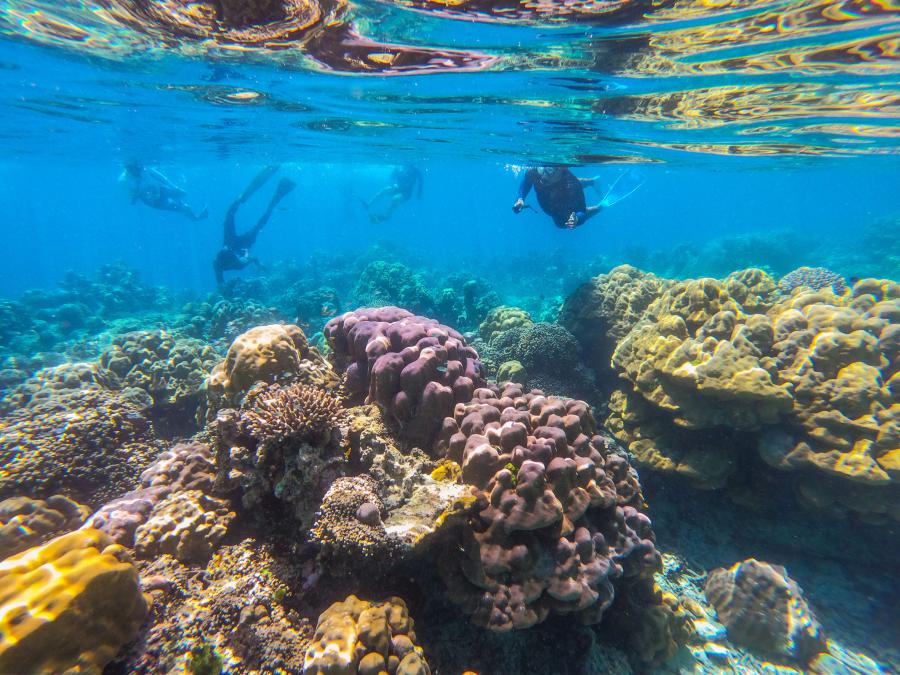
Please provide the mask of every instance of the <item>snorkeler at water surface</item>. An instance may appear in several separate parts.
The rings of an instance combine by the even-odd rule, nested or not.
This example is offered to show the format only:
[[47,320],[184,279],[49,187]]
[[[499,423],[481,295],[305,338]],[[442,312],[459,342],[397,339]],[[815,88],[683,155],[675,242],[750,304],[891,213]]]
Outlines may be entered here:
[[201,220],[207,217],[208,211],[205,207],[199,212],[195,212],[185,201],[186,192],[172,183],[168,178],[157,169],[144,166],[136,162],[131,162],[126,165],[121,180],[126,179],[130,182],[132,204],[140,202],[154,209],[172,211],[182,214],[195,221]]
[[[370,200],[364,204],[372,223],[379,223],[388,220],[401,204],[409,200],[414,194],[421,199],[423,183],[423,174],[418,168],[410,164],[404,164],[392,170],[391,179],[391,184],[381,190]],[[387,207],[382,210],[374,209],[383,200],[387,200]]]
[[596,178],[578,178],[568,168],[561,166],[534,167],[527,170],[519,186],[518,197],[512,208],[516,215],[526,208],[525,199],[533,187],[541,209],[552,218],[557,228],[572,229],[583,224],[602,210],[602,205],[586,206],[584,187],[594,185]]
[[218,253],[213,264],[216,280],[219,285],[223,284],[225,271],[243,269],[250,264],[260,265],[258,259],[250,256],[250,250],[260,232],[267,223],[278,203],[295,188],[295,183],[286,177],[281,179],[265,211],[253,228],[241,235],[236,232],[235,218],[239,208],[277,172],[278,166],[268,166],[261,171],[229,208],[223,224],[223,247]]

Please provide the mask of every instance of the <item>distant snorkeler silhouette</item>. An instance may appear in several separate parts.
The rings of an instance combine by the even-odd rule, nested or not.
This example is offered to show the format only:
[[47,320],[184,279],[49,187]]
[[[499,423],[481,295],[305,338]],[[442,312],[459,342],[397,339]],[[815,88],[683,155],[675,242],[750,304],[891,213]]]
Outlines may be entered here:
[[154,209],[172,211],[182,214],[195,221],[203,219],[209,215],[206,206],[200,212],[196,212],[185,202],[186,192],[172,183],[168,178],[157,169],[145,166],[136,162],[128,162],[120,179],[128,181],[131,192],[131,198],[132,204],[140,202]]
[[239,208],[277,172],[278,166],[267,166],[257,175],[244,191],[230,206],[223,225],[223,246],[214,259],[213,266],[217,284],[222,285],[224,281],[224,272],[231,270],[242,270],[250,264],[260,265],[258,259],[250,256],[250,249],[254,244],[259,233],[267,223],[278,203],[295,188],[295,183],[287,178],[281,179],[265,211],[253,228],[241,235],[236,232],[235,218]]
[[516,214],[529,207],[524,201],[533,187],[541,209],[551,217],[556,227],[564,229],[573,229],[583,224],[596,215],[603,209],[620,201],[635,191],[641,183],[633,184],[633,181],[623,181],[624,174],[616,179],[604,197],[597,205],[587,206],[583,187],[596,185],[597,178],[578,178],[565,166],[552,166],[550,167],[534,167],[527,170],[519,186],[518,197],[512,208]]
[[381,223],[391,218],[399,206],[410,199],[415,192],[417,197],[421,198],[423,183],[423,174],[418,168],[410,164],[404,164],[393,169],[391,176],[391,184],[382,189],[368,202],[363,202],[372,223]]

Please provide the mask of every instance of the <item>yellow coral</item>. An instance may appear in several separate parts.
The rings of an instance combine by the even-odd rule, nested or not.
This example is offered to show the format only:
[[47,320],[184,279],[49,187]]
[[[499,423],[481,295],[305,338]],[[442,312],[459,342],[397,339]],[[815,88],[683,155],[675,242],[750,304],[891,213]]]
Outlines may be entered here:
[[516,307],[500,306],[491,310],[479,327],[479,332],[482,338],[488,343],[497,335],[513,328],[524,326],[529,326],[533,324],[533,320],[528,312]]
[[147,612],[147,603],[139,588],[137,571],[127,560],[125,549],[97,530],[85,529],[67,534],[5,560],[0,565],[0,673],[61,672],[100,673],[122,645],[134,637]]
[[372,603],[351,595],[346,600],[332,604],[319,618],[314,638],[306,653],[303,673],[307,675],[377,675],[387,672],[406,675],[429,675],[430,671],[420,647],[415,644],[416,636],[405,602],[399,597],[391,597],[380,603]]

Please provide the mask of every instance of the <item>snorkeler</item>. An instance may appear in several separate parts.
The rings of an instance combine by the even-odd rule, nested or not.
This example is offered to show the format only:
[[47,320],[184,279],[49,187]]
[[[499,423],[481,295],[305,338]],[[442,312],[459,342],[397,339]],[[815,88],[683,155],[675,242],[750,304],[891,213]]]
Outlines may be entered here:
[[573,229],[581,225],[601,211],[602,205],[587,207],[583,187],[594,185],[596,178],[578,178],[568,168],[561,166],[531,168],[527,170],[520,185],[517,199],[512,208],[516,215],[526,208],[525,199],[533,187],[542,210],[551,217],[558,228]]
[[168,178],[157,169],[144,166],[136,162],[130,162],[125,167],[122,178],[129,181],[132,195],[131,199],[133,204],[139,201],[154,209],[172,211],[182,214],[195,221],[208,217],[208,210],[205,206],[199,213],[193,211],[185,201],[186,192],[172,183]]
[[[379,223],[388,220],[401,204],[409,200],[415,191],[417,197],[421,198],[423,182],[422,172],[416,167],[410,164],[404,164],[393,169],[391,176],[392,183],[383,189],[367,202],[363,202],[372,223]],[[373,212],[373,206],[381,202],[383,200],[388,200],[386,209]]]
[[235,219],[238,208],[244,203],[277,172],[278,166],[268,166],[259,173],[240,196],[230,206],[224,221],[223,247],[218,253],[213,264],[217,283],[221,285],[224,280],[224,272],[230,270],[242,270],[250,264],[260,265],[258,259],[250,256],[250,249],[255,242],[258,235],[268,221],[279,202],[294,189],[296,183],[286,178],[281,179],[265,211],[253,228],[242,234],[236,234]]

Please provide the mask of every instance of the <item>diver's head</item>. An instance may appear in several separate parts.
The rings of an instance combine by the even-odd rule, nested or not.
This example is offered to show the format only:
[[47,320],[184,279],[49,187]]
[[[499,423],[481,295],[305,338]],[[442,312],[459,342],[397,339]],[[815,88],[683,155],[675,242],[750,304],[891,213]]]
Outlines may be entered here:
[[126,163],[124,168],[127,175],[134,178],[139,178],[143,172],[143,167],[140,163],[133,161]]

